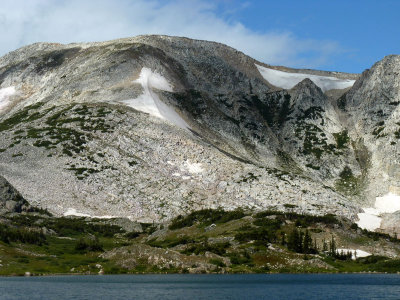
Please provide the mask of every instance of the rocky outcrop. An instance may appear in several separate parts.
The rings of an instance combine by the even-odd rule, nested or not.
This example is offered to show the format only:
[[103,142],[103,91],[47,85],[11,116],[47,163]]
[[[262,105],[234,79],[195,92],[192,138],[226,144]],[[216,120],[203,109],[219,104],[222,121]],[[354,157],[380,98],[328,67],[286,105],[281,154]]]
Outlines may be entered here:
[[28,203],[21,195],[4,177],[0,176],[0,214],[8,213],[13,212],[21,212],[24,208],[28,207]]

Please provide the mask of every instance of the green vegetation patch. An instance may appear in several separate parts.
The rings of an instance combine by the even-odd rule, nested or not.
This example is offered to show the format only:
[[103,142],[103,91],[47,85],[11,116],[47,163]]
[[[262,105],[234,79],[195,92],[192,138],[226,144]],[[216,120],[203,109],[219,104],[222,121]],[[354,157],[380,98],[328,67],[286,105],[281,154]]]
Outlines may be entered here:
[[350,167],[346,166],[344,168],[339,175],[339,179],[335,181],[335,188],[346,195],[351,196],[358,195],[362,187],[362,176],[354,176],[352,171]]
[[46,237],[41,230],[36,230],[24,227],[22,228],[18,228],[0,224],[0,241],[8,244],[12,242],[19,242],[29,244],[34,244],[41,245],[46,243]]
[[258,179],[261,175],[254,175],[254,174],[250,172],[246,175],[242,176],[240,180],[237,181],[237,183],[241,183],[252,182]]
[[197,223],[202,227],[210,225],[214,223],[217,224],[229,222],[229,221],[243,218],[246,214],[240,209],[232,211],[216,210],[209,209],[206,209],[194,212],[193,212],[186,216],[179,216],[172,220],[171,225],[170,223],[169,229],[173,230],[185,227],[191,226]]
[[[0,218],[0,254],[3,265],[0,269],[0,275],[22,275],[27,271],[36,274],[97,274],[100,269],[107,274],[142,273],[187,273],[190,267],[205,272],[253,273],[278,272],[358,272],[362,271],[393,272],[400,272],[400,260],[374,255],[353,260],[350,252],[340,251],[336,248],[350,237],[353,244],[361,245],[372,244],[389,246],[400,241],[385,234],[359,230],[358,226],[345,219],[340,220],[333,215],[315,216],[291,212],[265,211],[255,213],[236,211],[226,212],[221,209],[214,210],[210,209],[192,213],[185,217],[175,218],[179,228],[171,230],[164,228],[164,224],[141,224],[143,232],[126,232],[118,226],[112,225],[106,220],[82,218],[56,218],[41,213],[13,215]],[[153,263],[150,257],[156,254],[173,261],[178,254],[184,267],[176,267],[178,260],[169,265]],[[121,254],[108,259],[102,258],[102,252],[111,250]],[[138,256],[130,252],[137,246],[147,248]],[[156,238],[148,239],[153,233]],[[205,226],[214,222],[215,226]]]
[[[107,106],[77,104],[61,107],[54,107],[47,109],[41,110],[44,103],[37,103],[37,104],[26,107],[0,123],[0,131],[9,130],[16,128],[14,132],[14,143],[9,145],[9,149],[24,140],[33,140],[32,145],[36,147],[48,149],[58,149],[59,155],[65,155],[75,157],[83,152],[86,148],[87,142],[94,138],[94,134],[99,132],[104,133],[108,133],[114,131],[106,117],[113,111]],[[95,167],[77,166],[70,166],[69,170],[73,171],[78,179],[82,179],[101,170]],[[97,161],[91,156],[86,158],[96,165]],[[22,156],[22,154],[18,153],[12,157]],[[22,130],[20,126],[24,126]],[[47,156],[52,156],[52,153]]]
[[0,132],[12,129],[16,126],[21,123],[26,123],[31,122],[40,118],[43,117],[44,113],[40,113],[35,110],[39,109],[45,103],[41,102],[38,102],[38,103],[28,106],[14,114],[11,117],[0,122]]
[[350,139],[348,135],[348,131],[346,130],[343,131],[338,133],[334,133],[333,135],[336,141],[336,145],[337,149],[343,149],[347,148],[348,144],[350,141]]
[[195,242],[195,240],[187,236],[184,236],[180,237],[169,237],[163,240],[159,241],[156,240],[158,239],[154,239],[147,242],[147,244],[153,247],[162,248],[169,248],[174,247],[178,245],[184,245]]
[[292,212],[268,211],[263,211],[263,212],[256,213],[254,217],[259,219],[261,218],[265,218],[273,216],[281,222],[288,220],[295,222],[296,226],[305,228],[319,223],[327,225],[331,225],[336,224],[340,225],[341,223],[339,219],[335,215],[331,214],[327,214],[322,216],[309,215],[305,214],[300,214]]
[[277,128],[281,126],[284,122],[290,119],[289,115],[294,111],[291,104],[291,96],[284,92],[273,92],[271,93],[266,93],[261,100],[257,94],[252,94],[250,98],[247,95],[243,97],[243,101],[248,105],[252,107],[256,107],[261,115],[270,128]]
[[[289,250],[294,252],[308,254],[314,254],[318,253],[318,249],[315,239],[314,242],[308,230],[304,232],[296,228],[294,228],[290,233],[288,237],[287,246]],[[282,244],[284,244],[284,241],[282,241]]]
[[321,158],[324,153],[339,155],[343,154],[337,149],[335,144],[328,144],[326,134],[318,126],[314,124],[309,122],[309,120],[321,120],[319,125],[324,126],[324,119],[322,113],[325,111],[320,107],[314,106],[305,110],[301,110],[301,115],[297,116],[295,134],[298,139],[303,141],[302,148],[299,149],[300,153],[307,155],[312,155],[319,159]]
[[75,250],[79,252],[85,253],[86,252],[100,252],[104,251],[102,245],[97,237],[90,239],[86,239],[82,237],[80,238],[79,238],[75,245]]
[[11,218],[12,223],[16,226],[30,226],[28,227],[36,226],[45,227],[48,229],[54,230],[59,236],[75,237],[83,234],[87,234],[96,235],[104,237],[111,237],[118,233],[122,233],[124,232],[119,226],[102,223],[93,219],[89,222],[84,218],[71,217],[49,218],[42,218],[37,216],[29,215],[19,215]]
[[[394,133],[394,135],[396,139],[400,139],[400,128],[398,128]],[[396,125],[400,126],[400,122],[397,122]],[[395,142],[394,143],[395,145]]]
[[259,227],[246,227],[242,228],[242,230],[235,235],[235,240],[236,240],[242,243],[245,242],[256,241],[263,244],[267,242],[276,242],[277,238],[276,231],[281,228],[280,227],[280,222],[276,224],[273,221],[273,224],[263,224]]
[[201,255],[206,253],[207,252],[211,252],[218,255],[222,256],[226,254],[227,248],[231,247],[229,242],[227,242],[211,244],[209,244],[206,239],[203,243],[197,243],[190,246],[185,250],[181,251],[182,254],[190,255],[194,254],[197,255]]
[[[105,107],[90,107],[86,105],[77,104],[62,108],[57,111],[55,107],[46,110],[38,111],[45,104],[40,102],[26,107],[9,118],[0,123],[0,131],[9,130],[21,124],[35,124],[25,130],[20,129],[15,131],[14,133],[18,139],[35,139],[34,146],[49,149],[56,148],[57,145],[61,145],[63,149],[63,153],[70,156],[79,153],[83,150],[86,143],[90,138],[92,132],[99,132],[107,133],[112,131],[111,127],[104,118],[112,111]],[[33,121],[43,119],[39,126],[34,126],[37,124]],[[45,118],[50,112],[54,112],[52,115]]]

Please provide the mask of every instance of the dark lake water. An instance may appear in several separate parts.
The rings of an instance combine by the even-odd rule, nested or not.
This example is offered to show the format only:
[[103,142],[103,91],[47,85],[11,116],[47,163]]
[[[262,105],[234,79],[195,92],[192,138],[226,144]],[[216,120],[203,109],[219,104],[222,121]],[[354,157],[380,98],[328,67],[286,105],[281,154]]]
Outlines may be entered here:
[[175,299],[313,299],[400,299],[400,275],[372,274],[282,274],[214,275],[188,275],[138,275],[82,276],[28,277],[0,277],[0,299],[54,299],[59,300],[68,299]]

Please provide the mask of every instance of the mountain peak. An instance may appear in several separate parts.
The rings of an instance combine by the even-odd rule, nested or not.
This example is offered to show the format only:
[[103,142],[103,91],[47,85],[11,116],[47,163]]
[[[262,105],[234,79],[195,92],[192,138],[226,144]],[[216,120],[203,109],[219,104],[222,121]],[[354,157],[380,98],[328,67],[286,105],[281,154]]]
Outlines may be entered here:
[[[121,39],[107,42],[63,45],[59,44],[35,44],[12,52],[0,59],[0,172],[30,200],[58,215],[73,211],[92,216],[120,216],[148,222],[170,218],[199,208],[220,207],[229,210],[245,206],[255,210],[270,208],[284,210],[291,205],[299,212],[307,211],[313,214],[332,213],[356,220],[362,201],[372,203],[376,197],[395,187],[400,176],[392,165],[397,148],[398,84],[398,56],[389,56],[366,72],[353,87],[356,75],[310,70],[299,70],[265,65],[230,47],[218,43],[175,37],[152,35]],[[347,109],[343,111],[332,105],[350,88],[341,99]]]

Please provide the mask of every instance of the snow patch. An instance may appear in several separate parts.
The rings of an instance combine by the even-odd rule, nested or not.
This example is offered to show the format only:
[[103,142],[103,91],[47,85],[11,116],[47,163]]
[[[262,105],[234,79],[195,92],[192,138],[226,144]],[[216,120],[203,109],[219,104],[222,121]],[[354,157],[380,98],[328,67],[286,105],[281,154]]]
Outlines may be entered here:
[[16,91],[15,87],[11,86],[6,88],[0,89],[0,111],[4,110],[10,103],[10,102],[9,98],[16,93]]
[[185,165],[184,163],[186,169],[191,173],[194,174],[202,173],[204,171],[201,163],[192,163],[188,160],[186,160]]
[[358,213],[359,222],[358,220],[357,224],[360,228],[370,230],[368,231],[373,231],[380,227],[382,219],[382,218],[377,215],[369,213],[363,212],[365,213]]
[[71,216],[88,217],[92,217],[88,214],[86,214],[77,212],[77,210],[73,208],[69,208],[64,214],[64,216]]
[[140,84],[144,87],[149,87],[165,91],[173,92],[173,88],[171,84],[166,80],[166,78],[159,74],[155,72],[151,72],[153,71],[149,68],[143,67],[140,74],[139,78],[133,82],[135,82]]
[[375,207],[380,213],[393,213],[400,210],[400,196],[397,195],[392,193],[387,193],[389,194],[382,196],[384,197],[378,197],[376,198]]
[[92,216],[88,214],[77,212],[77,210],[73,208],[70,208],[62,215],[67,216],[72,216],[85,217],[101,219],[107,219],[118,218],[115,216],[106,215],[102,216]]
[[188,129],[189,125],[183,120],[175,110],[161,101],[157,94],[153,92],[153,89],[172,92],[173,88],[166,78],[148,68],[143,67],[139,77],[134,83],[140,83],[144,91],[142,95],[135,99],[130,99],[122,101],[125,104],[135,109],[168,121],[183,129]]
[[340,251],[339,252],[340,254],[342,250],[345,253],[351,252],[352,254],[352,259],[355,260],[357,258],[366,257],[372,255],[371,253],[358,249],[349,249],[341,248],[336,250]]
[[357,223],[359,227],[368,230],[373,231],[380,227],[382,219],[380,215],[384,213],[393,213],[400,210],[400,196],[399,196],[390,192],[382,197],[377,197],[375,202],[374,207],[367,208],[363,208],[363,213],[358,213],[359,220]]
[[269,68],[264,67],[256,64],[256,66],[263,78],[273,85],[282,88],[286,89],[290,89],[303,80],[308,78],[314,82],[317,86],[321,88],[323,92],[333,89],[344,89],[353,86],[355,80],[344,79],[340,79],[335,77],[314,75],[310,74],[300,73],[293,73],[276,70]]

